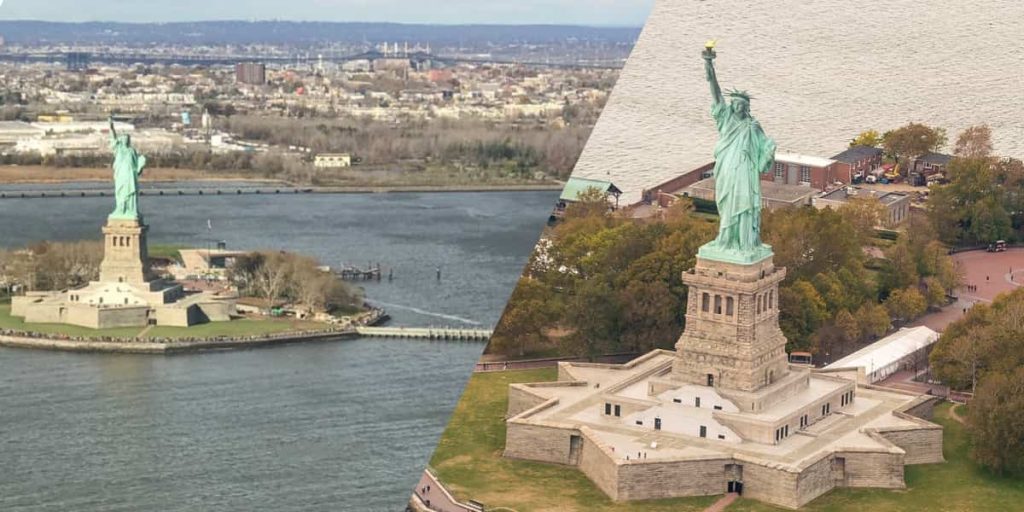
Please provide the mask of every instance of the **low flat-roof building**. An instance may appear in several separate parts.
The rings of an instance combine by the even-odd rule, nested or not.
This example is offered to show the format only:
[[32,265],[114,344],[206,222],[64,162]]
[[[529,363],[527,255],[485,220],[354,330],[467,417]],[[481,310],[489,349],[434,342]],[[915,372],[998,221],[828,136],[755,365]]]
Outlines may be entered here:
[[862,382],[870,384],[883,380],[901,369],[910,369],[917,370],[927,365],[928,352],[939,337],[939,333],[925,326],[904,328],[825,367],[826,370],[858,369]]
[[909,195],[904,193],[869,190],[851,186],[847,186],[831,191],[813,199],[814,206],[821,209],[831,207],[837,209],[852,200],[858,198],[878,201],[885,209],[885,214],[879,221],[880,227],[892,228],[898,226],[909,218],[911,201]]
[[836,160],[813,156],[781,152],[775,154],[775,161],[770,170],[762,175],[762,180],[780,184],[809,186],[818,190],[825,190],[840,181],[839,164]]
[[[768,181],[762,181],[761,185],[762,191],[762,207],[770,211],[782,208],[798,207],[811,205],[817,191],[807,186],[785,184]],[[710,201],[715,201],[715,178],[712,177],[699,181],[683,190],[679,195]]]
[[330,153],[328,154],[319,154],[314,157],[314,166],[318,168],[347,168],[352,166],[352,158],[350,154],[346,153]]

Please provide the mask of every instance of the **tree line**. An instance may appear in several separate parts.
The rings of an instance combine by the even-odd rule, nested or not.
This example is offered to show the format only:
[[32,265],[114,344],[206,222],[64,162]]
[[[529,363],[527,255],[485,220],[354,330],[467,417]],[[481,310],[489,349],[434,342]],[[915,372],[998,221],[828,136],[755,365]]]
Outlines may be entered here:
[[98,279],[103,255],[103,245],[101,241],[90,240],[73,242],[38,242],[19,250],[0,250],[0,286],[9,289],[18,286],[37,291],[51,291],[78,288]]
[[974,395],[967,409],[967,426],[972,442],[972,458],[997,473],[1024,475],[1024,357],[1024,290],[1019,289],[998,297],[990,304],[979,303],[970,309],[965,317],[946,328],[929,357],[934,375],[954,389],[974,391]]
[[404,121],[398,124],[366,119],[332,118],[306,118],[239,115],[221,119],[222,128],[246,140],[258,141],[279,146],[298,146],[310,148],[313,153],[351,153],[368,165],[383,165],[406,161],[425,161],[448,165],[500,166],[510,162],[532,175],[537,172],[563,179],[570,175],[591,131],[590,125],[571,125],[561,128],[532,124],[517,124],[470,120]]

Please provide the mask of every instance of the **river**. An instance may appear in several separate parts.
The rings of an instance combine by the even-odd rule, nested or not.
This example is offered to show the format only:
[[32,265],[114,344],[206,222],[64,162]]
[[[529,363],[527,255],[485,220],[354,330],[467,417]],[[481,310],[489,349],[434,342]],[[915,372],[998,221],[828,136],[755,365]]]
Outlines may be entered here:
[[[483,345],[359,339],[350,341],[168,357],[72,354],[0,349],[0,510],[9,511],[235,511],[400,510],[407,500],[482,349]],[[314,255],[329,265],[378,263],[394,270],[395,281],[365,284],[367,297],[389,309],[396,325],[495,325],[558,193],[554,192],[350,195],[145,197],[142,204],[152,244],[204,244],[221,240],[238,249],[284,249]],[[111,207],[109,198],[0,200],[0,245],[13,248],[37,240],[71,240],[98,236],[100,224]]]

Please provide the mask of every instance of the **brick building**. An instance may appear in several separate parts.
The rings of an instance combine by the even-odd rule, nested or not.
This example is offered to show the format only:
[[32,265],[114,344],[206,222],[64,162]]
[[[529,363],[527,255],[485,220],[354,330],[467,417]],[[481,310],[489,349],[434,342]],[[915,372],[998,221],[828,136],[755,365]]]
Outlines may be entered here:
[[837,171],[837,180],[847,184],[852,184],[855,178],[864,178],[870,172],[882,166],[884,153],[881,149],[868,146],[853,146],[830,158],[838,162]]

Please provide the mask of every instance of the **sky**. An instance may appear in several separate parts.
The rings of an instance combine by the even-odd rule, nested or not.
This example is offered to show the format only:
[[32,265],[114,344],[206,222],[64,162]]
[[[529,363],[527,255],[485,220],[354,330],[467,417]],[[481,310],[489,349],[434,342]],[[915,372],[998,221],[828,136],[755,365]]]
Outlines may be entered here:
[[53,21],[95,21],[164,22],[206,20],[274,20],[387,22],[441,24],[559,24],[639,27],[643,25],[655,0],[0,0],[0,20],[27,19]]

